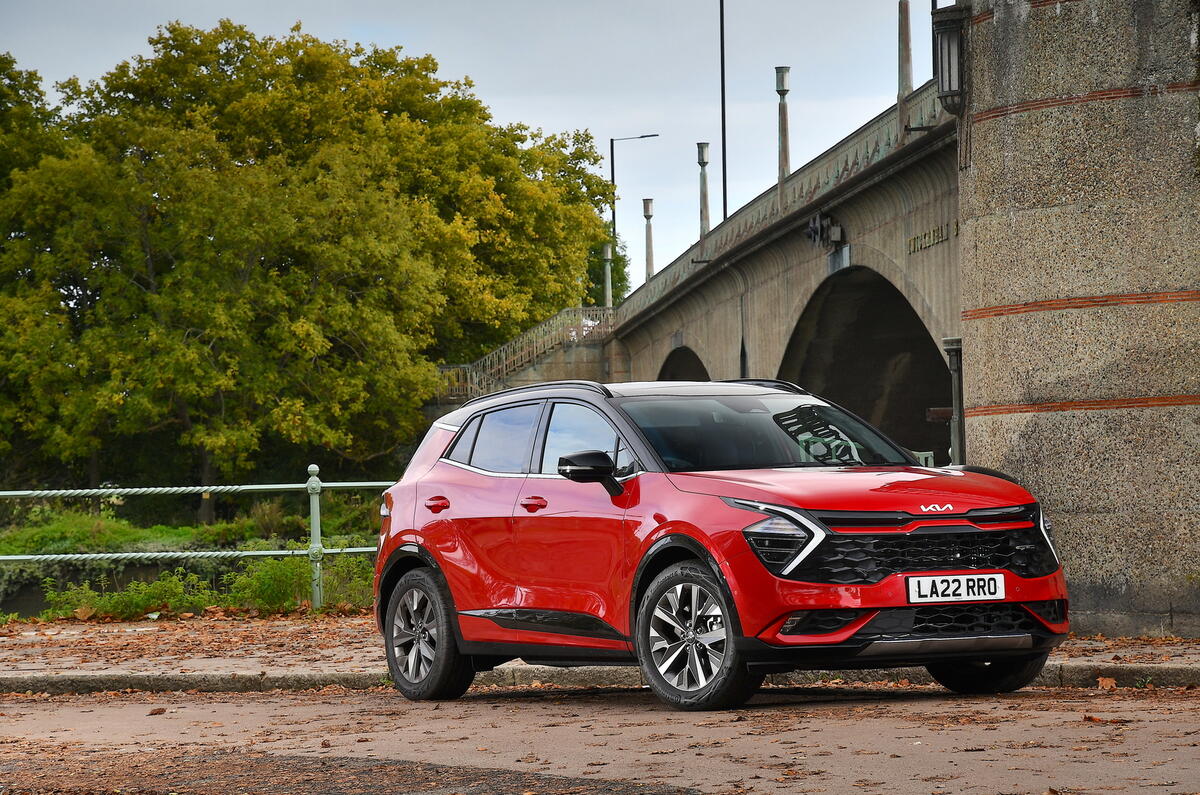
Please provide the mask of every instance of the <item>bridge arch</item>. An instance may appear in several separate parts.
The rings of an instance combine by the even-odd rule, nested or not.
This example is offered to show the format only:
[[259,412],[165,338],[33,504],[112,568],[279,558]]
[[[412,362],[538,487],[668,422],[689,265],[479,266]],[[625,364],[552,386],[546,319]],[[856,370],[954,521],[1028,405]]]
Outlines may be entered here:
[[680,346],[672,350],[665,360],[660,369],[656,380],[665,381],[709,381],[710,377],[707,369],[697,354],[690,348],[686,346]]
[[810,298],[792,332],[777,377],[794,382],[853,411],[881,429],[899,443],[916,451],[934,451],[937,464],[948,463],[949,423],[928,421],[927,409],[951,406],[951,379],[940,349],[919,315],[900,290],[876,270],[855,265],[832,274],[821,283]]

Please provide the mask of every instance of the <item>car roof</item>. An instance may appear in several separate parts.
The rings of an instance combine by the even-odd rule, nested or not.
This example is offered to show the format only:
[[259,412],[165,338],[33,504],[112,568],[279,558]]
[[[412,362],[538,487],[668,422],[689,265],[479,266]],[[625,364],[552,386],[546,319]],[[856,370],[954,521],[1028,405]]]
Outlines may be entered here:
[[662,381],[613,383],[605,385],[615,397],[654,396],[690,396],[759,395],[783,392],[795,393],[801,391],[793,385],[784,386],[782,381],[778,385],[765,381],[754,380],[741,382],[723,381]]
[[808,394],[805,390],[789,382],[771,379],[738,379],[727,381],[671,381],[625,382],[603,384],[591,381],[552,381],[526,385],[498,391],[469,400],[461,406],[443,416],[439,421],[445,425],[457,426],[479,410],[496,408],[516,402],[557,397],[589,398],[594,402],[610,398],[653,396],[719,396],[787,394]]

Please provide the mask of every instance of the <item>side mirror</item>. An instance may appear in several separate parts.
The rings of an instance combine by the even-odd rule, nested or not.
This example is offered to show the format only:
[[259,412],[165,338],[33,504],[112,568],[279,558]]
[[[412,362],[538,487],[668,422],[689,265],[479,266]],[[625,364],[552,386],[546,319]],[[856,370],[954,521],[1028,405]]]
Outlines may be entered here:
[[586,450],[559,457],[558,474],[574,482],[583,483],[600,483],[612,497],[619,496],[624,490],[614,477],[615,465],[611,457],[605,452],[597,450]]

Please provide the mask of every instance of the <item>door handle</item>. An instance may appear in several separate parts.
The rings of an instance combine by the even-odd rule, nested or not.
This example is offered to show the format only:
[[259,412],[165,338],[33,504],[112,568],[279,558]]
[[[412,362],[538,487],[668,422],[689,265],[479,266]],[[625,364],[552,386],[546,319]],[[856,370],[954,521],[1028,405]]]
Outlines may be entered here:
[[547,500],[539,496],[531,496],[522,499],[520,503],[530,514],[548,506]]
[[427,509],[434,513],[438,513],[442,511],[450,508],[450,502],[445,496],[436,496],[425,500],[424,504]]

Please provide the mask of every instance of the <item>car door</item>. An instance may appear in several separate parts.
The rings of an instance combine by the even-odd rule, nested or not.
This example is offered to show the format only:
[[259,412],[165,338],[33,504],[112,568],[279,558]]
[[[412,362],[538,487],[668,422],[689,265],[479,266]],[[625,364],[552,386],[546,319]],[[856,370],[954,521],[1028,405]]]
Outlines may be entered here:
[[559,456],[583,450],[604,450],[630,470],[634,466],[613,425],[594,408],[576,401],[552,401],[544,417],[529,476],[523,481],[514,514],[520,606],[537,612],[547,631],[613,640],[624,637],[613,627],[623,625],[624,596],[622,584],[629,547],[624,521],[626,499],[610,496],[601,484],[572,482],[556,473]]
[[512,519],[513,509],[527,473],[531,447],[543,405],[537,401],[492,410],[469,419],[445,454],[419,484],[415,511],[425,522],[418,522],[426,543],[442,563],[458,611],[512,606],[518,602],[517,559]]

